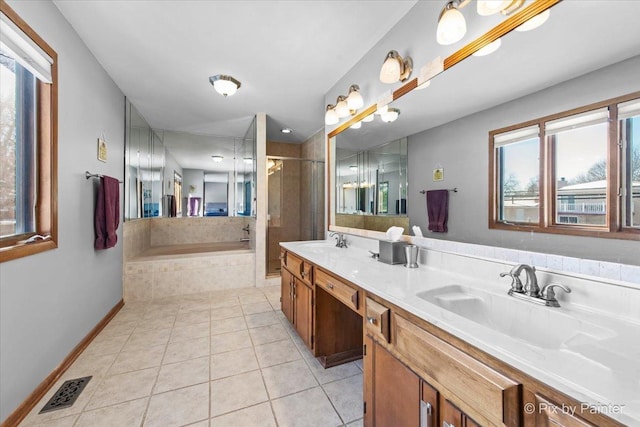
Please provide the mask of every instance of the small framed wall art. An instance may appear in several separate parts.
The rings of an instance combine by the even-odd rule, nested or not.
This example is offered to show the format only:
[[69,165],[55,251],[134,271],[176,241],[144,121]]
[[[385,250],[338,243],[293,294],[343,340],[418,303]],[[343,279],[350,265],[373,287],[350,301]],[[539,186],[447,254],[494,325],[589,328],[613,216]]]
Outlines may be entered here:
[[107,162],[107,143],[104,137],[105,136],[102,136],[98,138],[97,151],[97,159],[103,162]]

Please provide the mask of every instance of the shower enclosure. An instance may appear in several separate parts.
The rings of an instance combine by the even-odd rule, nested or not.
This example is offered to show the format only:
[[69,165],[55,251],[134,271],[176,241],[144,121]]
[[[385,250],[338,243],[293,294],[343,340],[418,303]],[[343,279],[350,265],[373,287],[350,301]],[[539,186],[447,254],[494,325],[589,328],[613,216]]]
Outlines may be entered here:
[[294,158],[267,156],[268,173],[267,186],[268,205],[267,228],[267,275],[277,275],[280,271],[280,242],[324,239],[324,178],[325,170],[323,161]]

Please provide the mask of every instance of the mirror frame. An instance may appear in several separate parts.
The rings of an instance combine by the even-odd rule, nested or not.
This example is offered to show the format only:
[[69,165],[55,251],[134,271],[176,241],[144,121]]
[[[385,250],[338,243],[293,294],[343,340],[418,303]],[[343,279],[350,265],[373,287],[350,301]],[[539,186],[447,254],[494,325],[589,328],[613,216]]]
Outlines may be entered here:
[[[468,44],[444,59],[442,73],[459,63],[487,45],[509,33],[533,17],[551,8],[563,0],[537,0],[508,18]],[[328,231],[336,231],[365,237],[384,238],[385,232],[343,227],[334,225],[335,212],[333,208],[335,193],[332,180],[335,168],[335,160],[332,155],[332,144],[335,144],[335,137],[357,122],[377,111],[377,104],[373,104],[363,110],[328,133],[326,145],[326,156],[327,214]],[[414,90],[418,85],[418,76],[392,92],[391,103]],[[404,239],[410,236],[404,235]]]

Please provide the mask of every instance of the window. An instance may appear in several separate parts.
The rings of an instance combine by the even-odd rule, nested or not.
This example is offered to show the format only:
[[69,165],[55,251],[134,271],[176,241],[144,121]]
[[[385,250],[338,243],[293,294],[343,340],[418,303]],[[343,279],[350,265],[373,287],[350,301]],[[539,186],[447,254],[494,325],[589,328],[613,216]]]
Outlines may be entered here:
[[623,181],[622,185],[623,203],[623,219],[625,227],[640,229],[640,100],[636,99],[619,105],[618,113],[620,138],[622,146],[622,159]]
[[490,132],[490,228],[518,230],[535,230],[545,232],[619,238],[640,239],[640,92],[626,96]]
[[3,2],[0,5],[0,215],[0,262],[55,248],[57,239],[56,186],[56,137],[55,133],[57,93],[56,88],[56,53]]
[[608,113],[608,109],[604,108],[552,121],[546,123],[546,134],[552,146],[555,178],[553,188],[555,196],[555,222],[562,223],[558,218],[570,213],[579,219],[575,222],[564,222],[587,226],[605,226],[607,222],[607,191]]
[[498,220],[504,223],[539,223],[539,161],[538,157],[539,149],[539,126],[535,125],[527,128],[496,135],[495,140],[496,153],[499,165],[499,205]]

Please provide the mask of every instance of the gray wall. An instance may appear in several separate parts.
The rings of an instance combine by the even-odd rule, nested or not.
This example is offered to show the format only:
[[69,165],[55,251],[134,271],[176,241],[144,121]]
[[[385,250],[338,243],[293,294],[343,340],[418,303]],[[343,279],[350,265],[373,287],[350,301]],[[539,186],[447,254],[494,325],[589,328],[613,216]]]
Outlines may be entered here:
[[[505,104],[466,117],[409,137],[409,200],[411,225],[419,225],[425,232],[428,225],[424,195],[418,193],[419,189],[459,188],[459,193],[451,193],[447,234],[430,233],[429,237],[586,258],[630,264],[640,265],[640,243],[636,241],[523,232],[495,230],[488,230],[488,131],[500,128],[626,94],[640,90],[640,57],[635,57]],[[433,182],[431,175],[434,164],[441,164],[444,168],[445,182]]]
[[[51,1],[8,1],[9,5],[57,51],[59,68],[58,162],[59,168],[58,208],[59,216],[59,245],[58,249],[0,264],[0,420],[4,420],[69,353],[122,297],[122,225],[118,232],[119,244],[114,248],[97,252],[93,248],[94,233],[93,220],[96,179],[86,181],[83,171],[111,175],[123,181],[124,131],[124,96],[55,7]],[[108,146],[108,164],[97,161],[97,139],[104,130]]]

